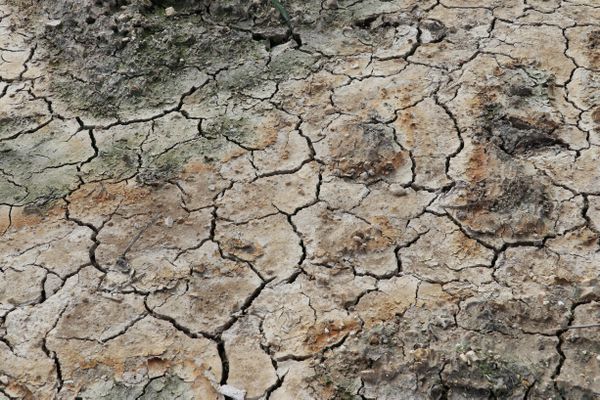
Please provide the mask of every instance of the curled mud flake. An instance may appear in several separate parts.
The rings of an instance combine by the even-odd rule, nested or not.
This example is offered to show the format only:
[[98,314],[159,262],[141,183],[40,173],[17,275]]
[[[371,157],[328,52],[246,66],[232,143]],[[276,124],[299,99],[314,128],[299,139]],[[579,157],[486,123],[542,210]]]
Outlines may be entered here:
[[442,40],[446,36],[447,32],[447,28],[441,21],[434,19],[428,19],[420,22],[421,35],[422,35],[421,39],[423,43],[427,43],[438,42]]
[[373,53],[373,57],[381,59],[400,59],[411,54],[418,45],[418,29],[413,21],[408,18],[400,18],[390,21],[382,21],[382,24],[374,36],[374,43],[376,48]]

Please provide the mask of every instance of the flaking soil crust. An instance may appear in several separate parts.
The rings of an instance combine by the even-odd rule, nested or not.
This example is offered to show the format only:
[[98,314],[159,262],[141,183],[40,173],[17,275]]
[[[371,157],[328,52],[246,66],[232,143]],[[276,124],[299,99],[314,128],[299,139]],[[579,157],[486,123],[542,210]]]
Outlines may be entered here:
[[202,0],[0,0],[0,399],[215,399],[327,400],[590,399],[600,398],[600,171],[597,160],[600,155],[600,5],[593,1],[443,0],[206,1]]

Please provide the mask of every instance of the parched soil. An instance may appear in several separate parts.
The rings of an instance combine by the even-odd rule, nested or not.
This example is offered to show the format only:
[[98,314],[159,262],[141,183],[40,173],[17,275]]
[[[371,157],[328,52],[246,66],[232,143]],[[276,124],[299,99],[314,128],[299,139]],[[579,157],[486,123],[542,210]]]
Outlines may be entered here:
[[0,399],[200,399],[342,400],[599,399],[600,391],[600,1],[589,0],[279,0],[175,0],[0,0]]

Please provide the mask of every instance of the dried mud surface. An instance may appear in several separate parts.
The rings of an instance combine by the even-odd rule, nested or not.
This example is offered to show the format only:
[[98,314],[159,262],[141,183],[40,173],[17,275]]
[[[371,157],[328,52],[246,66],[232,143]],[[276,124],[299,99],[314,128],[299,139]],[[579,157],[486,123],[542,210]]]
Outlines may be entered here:
[[600,399],[600,3],[596,0],[282,0],[289,14],[289,27],[268,1],[140,0],[0,0],[0,399],[390,399]]

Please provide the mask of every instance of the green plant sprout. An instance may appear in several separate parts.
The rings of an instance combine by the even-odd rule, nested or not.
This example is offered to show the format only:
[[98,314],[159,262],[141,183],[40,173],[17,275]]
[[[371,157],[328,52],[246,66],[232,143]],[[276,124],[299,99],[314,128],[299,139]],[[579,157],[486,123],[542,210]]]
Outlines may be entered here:
[[292,29],[291,21],[288,13],[284,6],[277,0],[271,0],[271,2],[280,14],[289,28]]

